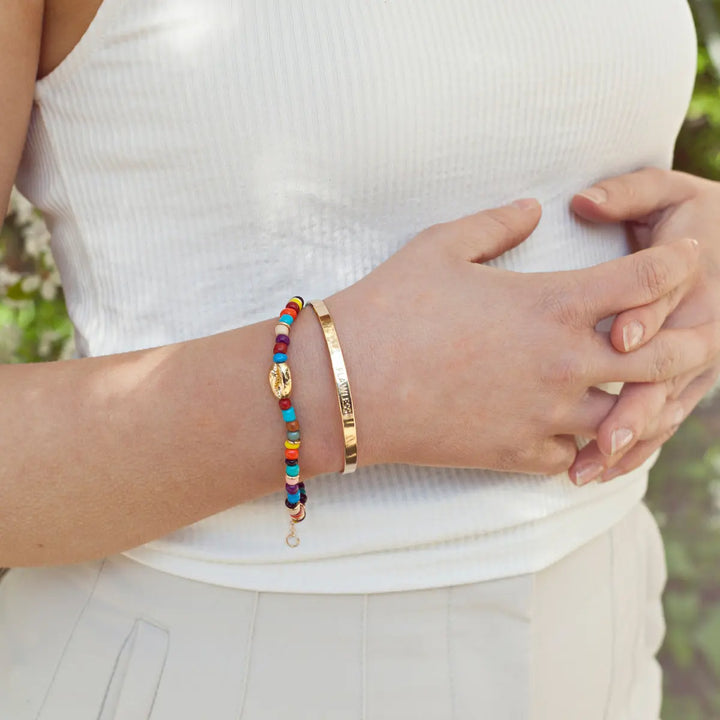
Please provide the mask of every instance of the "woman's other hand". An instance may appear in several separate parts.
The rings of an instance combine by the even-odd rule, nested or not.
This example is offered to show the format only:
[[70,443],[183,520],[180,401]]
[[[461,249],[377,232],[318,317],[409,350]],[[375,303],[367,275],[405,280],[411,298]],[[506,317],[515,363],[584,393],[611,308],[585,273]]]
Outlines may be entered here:
[[515,273],[482,265],[530,236],[542,213],[536,201],[520,201],[515,205],[489,210],[429,227],[359,282],[327,299],[345,350],[354,394],[364,463],[389,462],[498,469],[551,474],[567,470],[577,455],[575,435],[592,437],[617,400],[593,386],[610,381],[649,382],[666,380],[690,371],[704,360],[705,348],[694,330],[661,330],[654,339],[630,355],[618,353],[605,335],[594,330],[598,320],[634,307],[668,302],[698,274],[698,247],[685,238],[583,270],[546,273]]
[[[603,467],[602,480],[609,480],[638,466],[673,434],[679,425],[712,386],[720,373],[718,338],[720,334],[720,184],[680,172],[648,168],[601,182],[573,198],[572,207],[579,216],[591,222],[626,222],[633,242],[640,249],[667,247],[679,238],[694,238],[700,247],[698,268],[660,300],[621,313],[615,318],[610,335],[613,346],[621,353],[633,353],[661,326],[672,332],[693,329],[695,342],[701,342],[695,367],[654,383],[631,383],[624,386],[616,406],[599,426],[597,439],[580,452],[571,470],[571,477]],[[658,346],[658,364],[668,362],[669,355]]]

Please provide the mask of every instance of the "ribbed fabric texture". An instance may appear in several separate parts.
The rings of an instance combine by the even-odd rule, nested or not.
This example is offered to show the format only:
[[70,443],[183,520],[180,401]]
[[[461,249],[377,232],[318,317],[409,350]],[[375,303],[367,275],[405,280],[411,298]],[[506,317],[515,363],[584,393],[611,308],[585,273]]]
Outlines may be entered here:
[[[685,0],[172,0],[105,0],[87,33],[61,66],[36,84],[36,102],[17,184],[47,215],[81,355],[110,354],[207,335],[272,316],[291,290],[322,298],[358,280],[426,227],[521,197],[536,196],[544,205],[544,218],[531,238],[493,263],[517,271],[573,269],[605,261],[628,252],[621,226],[583,226],[569,212],[570,195],[601,178],[649,165],[669,168],[675,138],[689,101],[695,69],[695,35]],[[281,493],[238,506],[127,553],[141,562],[187,577],[243,588],[303,592],[371,592],[459,584],[544,568],[619,520],[644,493],[647,479],[647,466],[609,484],[576,489],[565,475],[550,478],[455,469],[391,466],[362,467],[355,475],[313,478],[311,516],[302,526],[302,545],[292,552],[284,545],[287,518]]]

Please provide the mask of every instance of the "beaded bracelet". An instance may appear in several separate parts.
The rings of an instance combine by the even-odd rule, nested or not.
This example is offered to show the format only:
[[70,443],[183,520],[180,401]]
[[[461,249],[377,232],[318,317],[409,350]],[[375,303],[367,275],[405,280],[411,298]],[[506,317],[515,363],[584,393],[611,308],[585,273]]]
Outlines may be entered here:
[[287,436],[285,443],[285,487],[287,494],[285,504],[290,513],[290,531],[286,538],[286,543],[291,547],[298,547],[300,540],[296,533],[296,524],[302,521],[306,516],[305,508],[307,497],[304,483],[300,481],[298,460],[300,444],[300,432],[295,410],[289,398],[292,388],[291,372],[287,364],[287,353],[290,341],[289,334],[290,328],[305,304],[301,296],[293,296],[280,313],[278,323],[275,327],[275,344],[273,350],[273,365],[269,374],[269,382],[274,395],[278,399],[283,418],[286,422]]

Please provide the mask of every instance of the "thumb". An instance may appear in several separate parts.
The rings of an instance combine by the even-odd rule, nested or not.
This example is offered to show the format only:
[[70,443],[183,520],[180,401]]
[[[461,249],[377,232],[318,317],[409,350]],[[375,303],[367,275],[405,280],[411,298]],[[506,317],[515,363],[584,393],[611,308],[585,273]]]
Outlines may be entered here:
[[519,199],[508,205],[479,212],[459,219],[452,223],[455,249],[464,260],[476,263],[482,263],[501,255],[527,239],[539,222],[542,212],[541,204],[536,199]]
[[570,203],[574,212],[584,219],[593,222],[605,222],[642,221],[653,225],[667,208],[685,201],[692,195],[693,187],[684,174],[655,168],[646,168],[604,180],[575,195]]

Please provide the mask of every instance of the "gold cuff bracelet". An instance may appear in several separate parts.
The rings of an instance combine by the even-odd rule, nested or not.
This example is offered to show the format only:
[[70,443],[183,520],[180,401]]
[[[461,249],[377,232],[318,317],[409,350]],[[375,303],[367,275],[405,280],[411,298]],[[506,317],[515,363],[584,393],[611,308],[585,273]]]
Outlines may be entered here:
[[343,355],[335,328],[327,307],[322,300],[310,300],[307,304],[312,305],[321,325],[326,342],[335,379],[339,409],[341,416],[345,446],[344,465],[343,474],[349,474],[357,469],[357,432],[352,399],[348,377]]

